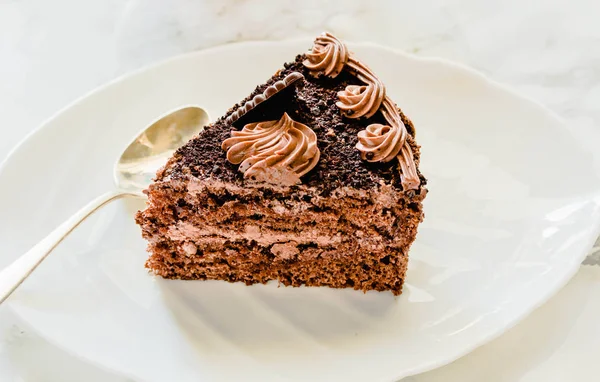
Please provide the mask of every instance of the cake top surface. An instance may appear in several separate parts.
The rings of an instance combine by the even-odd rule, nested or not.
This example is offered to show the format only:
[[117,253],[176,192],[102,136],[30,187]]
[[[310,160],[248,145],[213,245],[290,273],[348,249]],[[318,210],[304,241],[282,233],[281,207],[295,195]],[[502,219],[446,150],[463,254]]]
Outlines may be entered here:
[[426,181],[418,171],[419,149],[414,140],[414,128],[411,122],[386,95],[384,86],[368,67],[357,61],[342,43],[328,33],[318,37],[311,51],[297,56],[295,61],[288,63],[264,84],[259,86],[247,97],[176,152],[163,171],[159,173],[157,180],[195,177],[201,180],[213,179],[238,185],[267,186],[271,184],[294,187],[301,184],[326,192],[342,187],[370,189],[384,183],[406,191],[418,192]]

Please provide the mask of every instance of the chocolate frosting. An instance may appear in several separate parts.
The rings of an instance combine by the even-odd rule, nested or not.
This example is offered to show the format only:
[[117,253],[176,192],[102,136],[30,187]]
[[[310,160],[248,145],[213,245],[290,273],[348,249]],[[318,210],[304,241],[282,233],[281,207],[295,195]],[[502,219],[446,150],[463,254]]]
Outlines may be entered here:
[[397,158],[400,166],[403,189],[419,189],[420,182],[411,148],[407,141],[408,133],[406,128],[393,101],[385,93],[385,88],[383,84],[368,67],[359,61],[350,53],[342,42],[329,33],[325,33],[316,39],[311,52],[307,53],[308,59],[302,62],[313,76],[324,75],[333,78],[339,74],[342,69],[346,69],[366,85],[348,85],[345,90],[338,93],[339,100],[336,105],[345,117],[350,118],[370,117],[380,110],[388,125],[371,124],[357,134],[359,141],[356,146],[360,152],[362,159],[371,162],[387,162]]
[[348,85],[344,91],[338,92],[339,101],[335,104],[341,109],[343,115],[349,118],[371,117],[378,111],[385,97],[385,87],[381,81],[375,76],[367,66],[358,61],[351,58],[346,66],[354,73],[358,79],[367,84],[365,85]]
[[361,158],[370,162],[386,162],[391,161],[394,157],[398,158],[399,163],[402,174],[402,184],[405,189],[419,189],[420,181],[414,161],[414,156],[410,146],[407,142],[407,131],[403,123],[396,107],[387,96],[383,102],[382,108],[381,112],[389,125],[375,124],[370,124],[366,129],[359,132],[358,137],[359,141],[356,146],[361,154]]
[[285,186],[300,183],[300,177],[315,167],[320,157],[320,152],[317,146],[317,137],[313,130],[307,126],[291,119],[288,114],[284,113],[280,120],[252,123],[245,125],[241,131],[232,131],[231,136],[223,142],[222,149],[227,151],[227,160],[234,164],[240,164],[239,170],[244,174],[244,178],[253,181]]
[[335,78],[343,69],[347,62],[349,57],[349,53],[346,46],[332,34],[325,32],[315,40],[312,50],[306,54],[307,59],[303,63],[309,70],[311,74],[315,76],[319,75],[323,75]]

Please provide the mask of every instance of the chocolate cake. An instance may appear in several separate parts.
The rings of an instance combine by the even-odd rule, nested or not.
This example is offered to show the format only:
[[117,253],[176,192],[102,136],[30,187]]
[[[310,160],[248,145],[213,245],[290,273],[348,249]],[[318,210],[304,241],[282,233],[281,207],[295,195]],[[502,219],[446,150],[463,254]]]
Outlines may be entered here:
[[360,61],[333,35],[326,33],[316,39],[312,49],[286,64],[265,83],[175,153],[146,191],[148,198],[147,208],[137,213],[136,220],[149,244],[150,255],[145,267],[164,278],[242,282],[248,285],[273,280],[287,286],[322,286],[401,293],[408,262],[408,253],[423,217],[422,202],[426,195],[426,180],[418,169],[420,153],[413,124],[387,95],[385,87],[372,71]]

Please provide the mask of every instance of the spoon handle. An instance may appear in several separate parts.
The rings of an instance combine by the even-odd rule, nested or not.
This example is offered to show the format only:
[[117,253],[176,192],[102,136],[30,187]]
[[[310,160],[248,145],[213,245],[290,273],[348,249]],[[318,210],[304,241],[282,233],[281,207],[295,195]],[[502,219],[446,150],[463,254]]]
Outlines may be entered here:
[[59,243],[83,221],[95,211],[109,202],[116,199],[133,194],[124,193],[121,191],[111,191],[100,196],[90,202],[67,220],[56,228],[49,234],[32,248],[0,272],[0,303],[4,302],[12,293],[35,269]]

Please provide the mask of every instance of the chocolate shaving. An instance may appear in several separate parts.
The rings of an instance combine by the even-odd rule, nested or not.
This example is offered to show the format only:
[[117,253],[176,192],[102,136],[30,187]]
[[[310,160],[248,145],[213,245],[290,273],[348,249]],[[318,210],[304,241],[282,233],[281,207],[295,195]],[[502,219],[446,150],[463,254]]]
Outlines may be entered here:
[[293,72],[265,89],[262,94],[258,94],[241,106],[227,118],[225,122],[232,125],[235,122],[251,110],[268,99],[292,85],[298,83],[296,82],[305,78],[300,72]]

